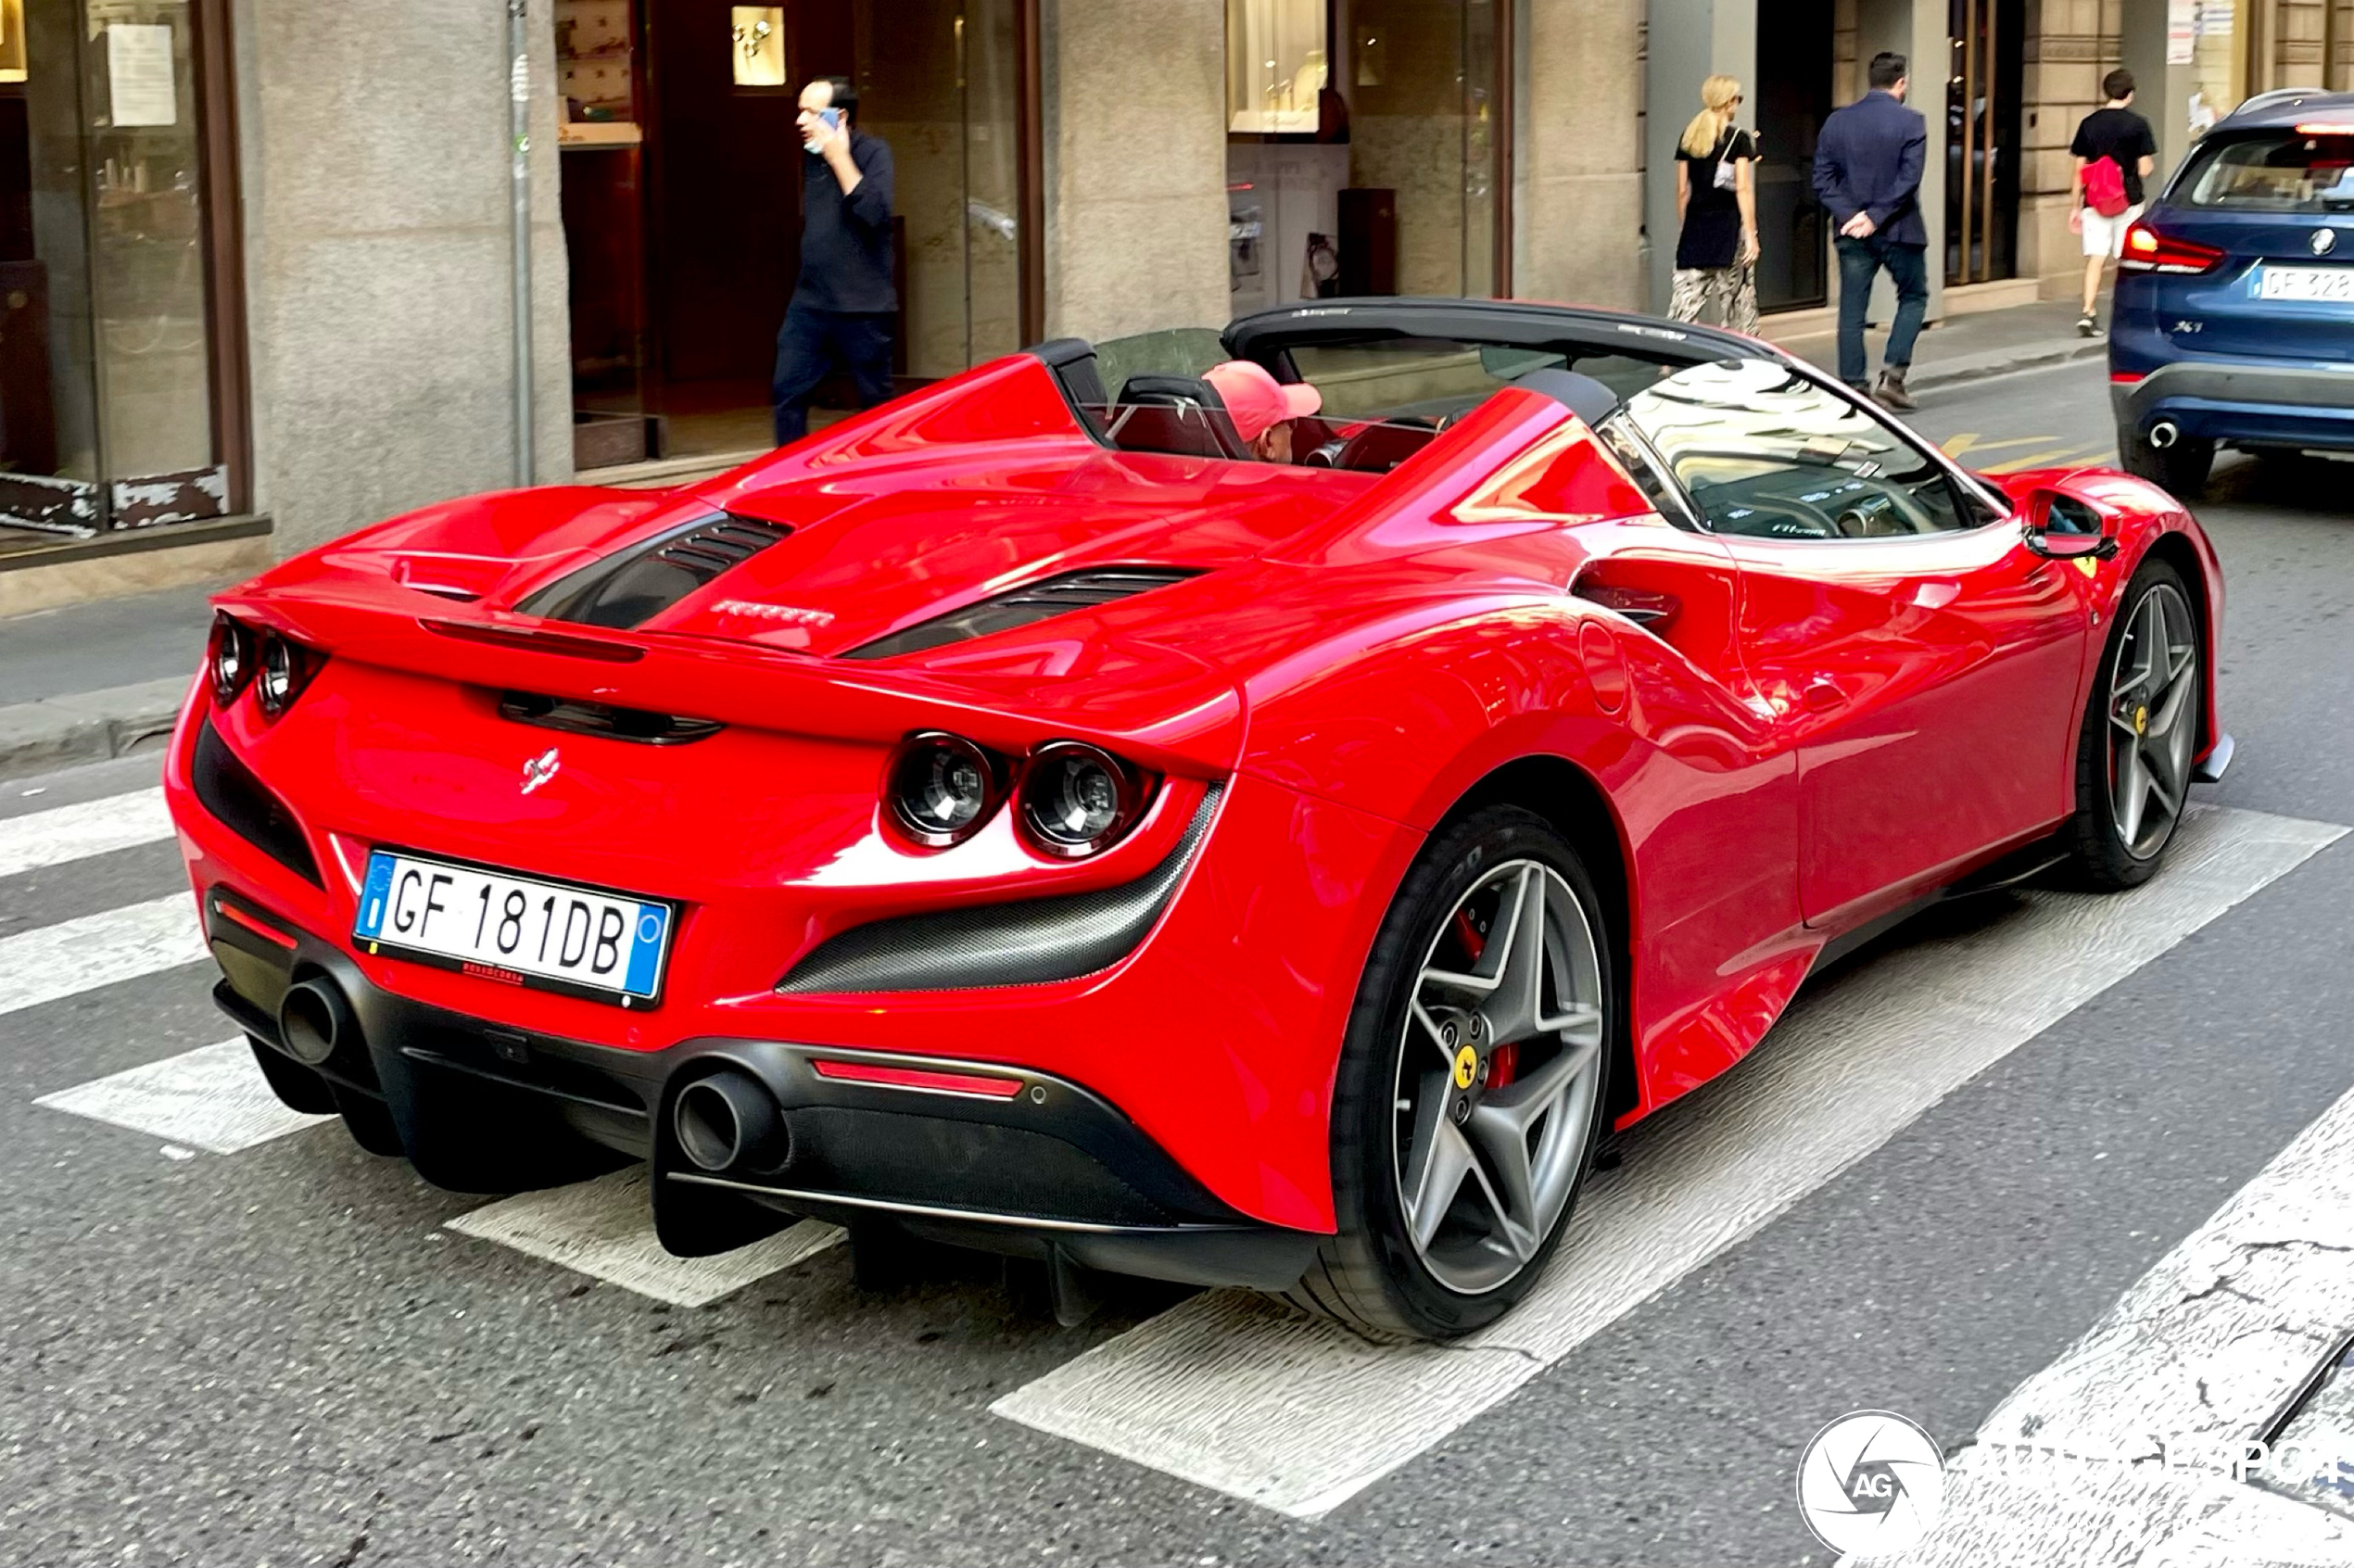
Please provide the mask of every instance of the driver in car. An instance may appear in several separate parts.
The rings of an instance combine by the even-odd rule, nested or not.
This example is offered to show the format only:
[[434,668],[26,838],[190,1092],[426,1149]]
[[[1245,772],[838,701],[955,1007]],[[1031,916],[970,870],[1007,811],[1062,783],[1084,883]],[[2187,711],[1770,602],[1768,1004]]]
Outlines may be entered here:
[[1322,395],[1312,385],[1278,383],[1266,369],[1250,361],[1232,360],[1213,365],[1202,377],[1217,393],[1239,436],[1259,461],[1287,465],[1294,461],[1293,421],[1320,411]]

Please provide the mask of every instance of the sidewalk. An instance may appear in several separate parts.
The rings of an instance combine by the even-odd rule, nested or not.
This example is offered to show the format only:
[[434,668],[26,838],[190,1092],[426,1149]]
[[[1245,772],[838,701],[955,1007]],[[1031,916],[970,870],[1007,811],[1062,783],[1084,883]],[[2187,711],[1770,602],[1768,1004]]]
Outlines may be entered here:
[[[2103,356],[2107,349],[2106,337],[2082,338],[2075,331],[2079,307],[2071,300],[2054,300],[1949,317],[1926,329],[1917,340],[1908,387],[1917,394],[2014,371]],[[1785,338],[1775,333],[1773,318],[1767,317],[1764,335],[1813,364],[1836,372],[1836,333],[1826,331]],[[1867,332],[1867,364],[1872,374],[1878,375],[1885,322]],[[2106,322],[2108,307],[2104,298],[2100,313]]]
[[[187,684],[201,661],[211,614],[205,600],[217,584],[137,595],[0,619],[0,779],[124,754],[168,733]],[[1922,334],[1909,386],[1918,393],[2012,371],[2099,356],[2105,341],[2076,336],[2074,304],[2057,300],[1953,317]],[[1792,352],[1827,369],[1835,365],[1836,336],[1819,333],[1780,341]],[[1874,371],[1883,333],[1868,334]]]
[[0,619],[0,779],[123,754],[168,735],[190,680],[202,661],[211,616],[207,595],[223,584],[207,584],[84,603]]

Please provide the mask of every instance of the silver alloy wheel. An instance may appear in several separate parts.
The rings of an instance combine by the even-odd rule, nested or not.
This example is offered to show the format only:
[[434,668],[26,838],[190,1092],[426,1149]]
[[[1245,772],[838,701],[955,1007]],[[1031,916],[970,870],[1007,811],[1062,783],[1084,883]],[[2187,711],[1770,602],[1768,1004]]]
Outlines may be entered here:
[[1577,898],[1560,873],[1536,860],[1518,859],[1495,866],[1461,897],[1438,930],[1418,973],[1404,1026],[1394,1095],[1394,1164],[1407,1232],[1432,1277],[1459,1295],[1484,1295],[1511,1282],[1538,1256],[1563,1214],[1584,1166],[1601,1072],[1604,1028],[1600,960],[1594,933]]
[[2184,597],[2169,582],[2153,583],[2130,612],[2113,667],[2108,702],[2109,784],[2114,830],[2127,854],[2139,861],[2152,858],[2168,843],[2185,804],[2197,726],[2199,677],[2196,626]]

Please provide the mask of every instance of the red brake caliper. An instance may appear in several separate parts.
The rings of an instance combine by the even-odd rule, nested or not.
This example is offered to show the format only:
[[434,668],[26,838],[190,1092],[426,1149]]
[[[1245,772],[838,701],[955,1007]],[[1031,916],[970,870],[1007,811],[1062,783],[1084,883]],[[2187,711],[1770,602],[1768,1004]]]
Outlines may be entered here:
[[[1512,1081],[1516,1069],[1517,1044],[1505,1044],[1495,1049],[1490,1056],[1486,1087],[1491,1090],[1504,1087]],[[1454,929],[1468,955],[1467,965],[1475,966],[1484,952],[1486,940],[1472,923],[1466,912],[1460,908],[1454,914]]]

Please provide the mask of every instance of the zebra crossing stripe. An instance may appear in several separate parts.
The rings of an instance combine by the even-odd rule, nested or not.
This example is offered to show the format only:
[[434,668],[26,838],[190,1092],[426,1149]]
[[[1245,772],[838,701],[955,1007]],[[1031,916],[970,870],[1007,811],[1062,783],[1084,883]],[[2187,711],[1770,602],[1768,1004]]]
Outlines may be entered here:
[[842,1229],[813,1220],[803,1220],[768,1238],[715,1257],[682,1259],[664,1251],[652,1230],[647,1168],[639,1164],[585,1182],[510,1197],[447,1221],[447,1229],[504,1246],[672,1305],[700,1308],[817,1254],[845,1239]]
[[277,1099],[257,1067],[247,1043],[241,1037],[143,1065],[35,1099],[38,1106],[225,1156],[335,1119],[290,1111]]
[[[2154,1266],[2084,1336],[1997,1406],[1970,1445],[1948,1464],[1943,1503],[1929,1535],[1909,1551],[1884,1561],[1929,1568],[1983,1563],[2354,1564],[2354,1524],[2232,1475],[2231,1464],[2354,1325],[2354,1093],[2348,1093],[2297,1136],[2248,1184]],[[2284,1456],[2255,1469],[2268,1487],[2296,1481],[2317,1461],[2354,1461],[2354,1453]]]
[[10,1013],[209,958],[198,924],[192,897],[185,890],[156,899],[69,920],[0,940],[0,1014]]
[[0,820],[0,879],[170,838],[173,832],[160,786]]
[[1835,977],[1801,997],[1766,1043],[1735,1070],[1629,1131],[1623,1168],[1595,1177],[1546,1278],[1497,1326],[1446,1347],[1371,1345],[1329,1324],[1239,1292],[1209,1292],[1102,1344],[995,1402],[996,1414],[1298,1518],[1318,1517],[1428,1449],[1677,1279],[1757,1231],[1988,1066],[2347,832],[2343,828],[2234,810],[2202,809],[2188,816],[2165,872],[2141,890],[2116,896],[2032,892],[2019,914],[1969,935],[1930,939]]

